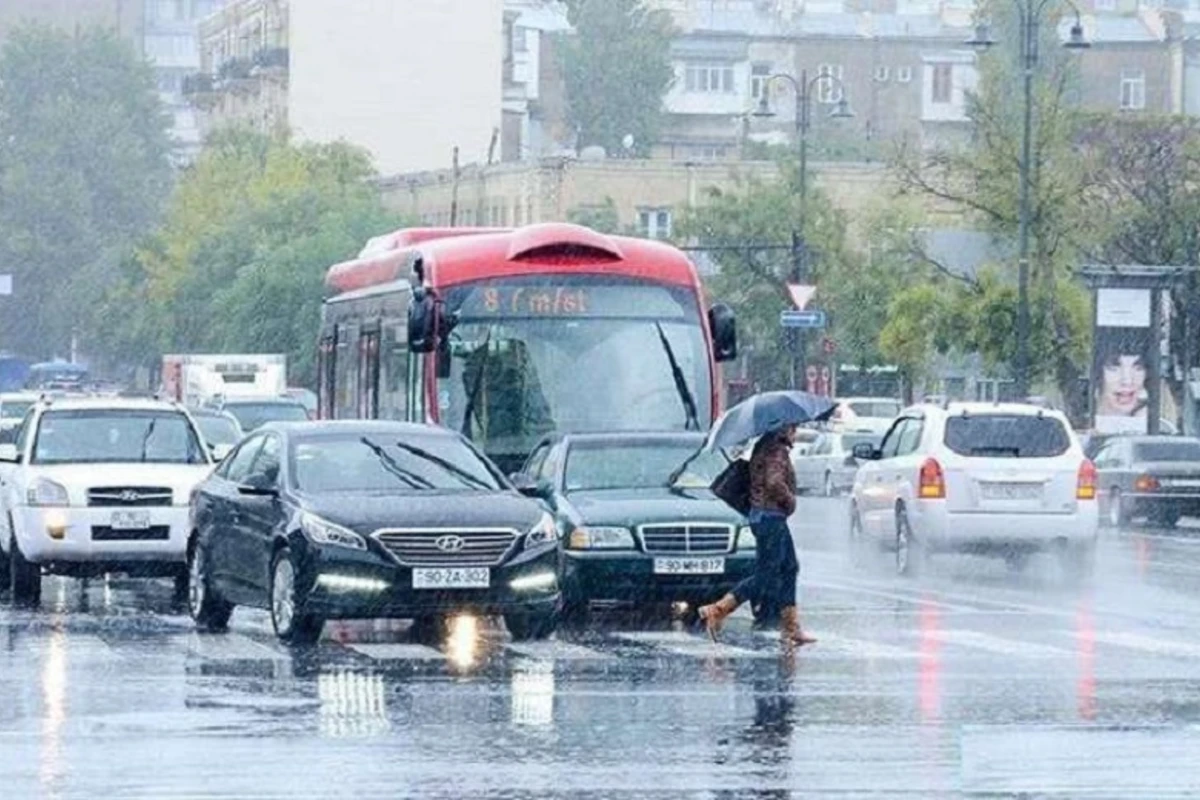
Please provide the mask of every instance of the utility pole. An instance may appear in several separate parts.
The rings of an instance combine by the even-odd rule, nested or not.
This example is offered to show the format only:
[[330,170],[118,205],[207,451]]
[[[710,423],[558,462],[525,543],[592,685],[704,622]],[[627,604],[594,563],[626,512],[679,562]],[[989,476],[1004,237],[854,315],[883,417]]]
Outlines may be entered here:
[[459,146],[453,147],[452,166],[452,194],[450,214],[450,227],[456,227],[458,218],[459,194],[460,179],[461,175],[459,157]]

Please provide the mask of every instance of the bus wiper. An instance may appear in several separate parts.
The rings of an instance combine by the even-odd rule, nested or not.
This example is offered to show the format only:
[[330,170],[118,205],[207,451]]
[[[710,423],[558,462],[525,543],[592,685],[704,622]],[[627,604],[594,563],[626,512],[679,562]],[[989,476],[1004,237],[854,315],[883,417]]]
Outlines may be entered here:
[[403,468],[383,448],[366,437],[361,437],[360,441],[375,453],[384,467],[388,472],[414,489],[432,489],[436,488],[431,482],[419,475]]
[[143,436],[141,446],[141,462],[145,463],[147,459],[148,442],[156,427],[157,417],[152,417]]
[[490,343],[493,327],[489,326],[481,346],[484,352],[478,366],[478,373],[473,384],[468,393],[468,401],[465,409],[461,432],[465,436],[470,437],[470,423],[472,414],[475,413],[475,409],[485,376],[486,368],[490,362]]
[[658,332],[661,343],[670,363],[673,380],[687,416],[685,426],[687,430],[699,430],[698,414],[694,398],[687,384],[686,379],[661,324],[656,321],[655,326]]
[[402,442],[395,442],[396,446],[421,458],[436,464],[457,477],[465,483],[490,491],[495,488],[479,478],[473,475],[454,464],[421,448],[406,444]]

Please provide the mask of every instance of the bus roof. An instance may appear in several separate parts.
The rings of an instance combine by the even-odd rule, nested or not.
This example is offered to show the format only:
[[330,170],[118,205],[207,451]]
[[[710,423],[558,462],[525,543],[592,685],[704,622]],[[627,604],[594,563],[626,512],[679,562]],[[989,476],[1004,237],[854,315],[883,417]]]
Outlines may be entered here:
[[691,287],[700,284],[694,266],[680,250],[656,241],[602,234],[584,227],[566,223],[545,223],[514,229],[474,228],[434,228],[404,229],[382,237],[375,237],[356,259],[332,266],[326,276],[326,288],[340,294],[408,278],[413,264],[418,258],[424,263],[426,279],[436,287],[452,286],[480,279],[523,275],[560,273],[624,275]]

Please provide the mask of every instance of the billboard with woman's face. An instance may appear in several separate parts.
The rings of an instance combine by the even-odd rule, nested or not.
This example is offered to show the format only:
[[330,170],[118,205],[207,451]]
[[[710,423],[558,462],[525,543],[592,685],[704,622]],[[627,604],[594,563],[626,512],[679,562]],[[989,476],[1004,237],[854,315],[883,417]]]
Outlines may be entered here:
[[1150,326],[1150,290],[1100,289],[1097,293],[1097,306],[1093,371],[1095,430],[1102,433],[1145,433],[1148,429],[1148,366],[1152,353],[1153,339]]

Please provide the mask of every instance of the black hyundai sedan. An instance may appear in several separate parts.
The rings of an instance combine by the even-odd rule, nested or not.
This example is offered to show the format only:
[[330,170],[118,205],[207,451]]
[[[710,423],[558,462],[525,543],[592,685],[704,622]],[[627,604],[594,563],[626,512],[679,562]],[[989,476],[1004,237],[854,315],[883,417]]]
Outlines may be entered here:
[[674,474],[703,445],[703,435],[680,433],[625,433],[619,434],[567,434],[546,439],[536,448],[515,481],[525,491],[540,494],[554,510],[565,540],[562,578],[565,613],[579,620],[594,603],[647,605],[683,602],[693,609],[701,602],[711,602],[753,571],[756,554],[754,538],[744,518],[709,491],[710,483],[729,462],[719,453],[707,453],[691,461],[679,475]]
[[268,608],[276,634],[286,643],[313,643],[327,619],[400,617],[428,621],[459,610],[502,615],[514,639],[542,638],[552,634],[559,611],[558,567],[560,543],[555,522],[538,501],[524,497],[463,437],[445,429],[405,423],[344,421],[267,424],[243,441],[192,495],[192,533],[188,548],[190,612],[201,629],[224,630],[235,605]]

